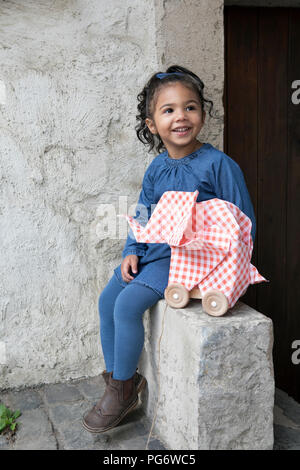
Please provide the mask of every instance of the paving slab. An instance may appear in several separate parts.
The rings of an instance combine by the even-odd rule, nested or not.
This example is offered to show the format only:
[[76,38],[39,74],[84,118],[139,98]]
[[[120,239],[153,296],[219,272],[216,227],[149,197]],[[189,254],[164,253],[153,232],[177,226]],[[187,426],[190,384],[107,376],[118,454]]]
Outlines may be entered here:
[[62,403],[75,401],[80,400],[84,398],[83,396],[76,386],[77,385],[72,385],[65,383],[58,384],[53,384],[45,386],[43,390],[43,395],[49,406],[56,403]]
[[36,409],[40,407],[43,403],[43,401],[40,393],[37,390],[27,389],[19,391],[9,393],[9,402],[11,407],[15,410],[22,408],[23,411]]
[[43,449],[47,444],[47,449],[57,449],[57,443],[51,421],[50,421],[46,411],[42,407],[37,409],[27,410],[22,411],[22,419],[18,419],[19,423],[15,441],[13,445],[14,449],[38,450]]
[[83,400],[73,403],[62,403],[55,405],[49,406],[48,410],[51,421],[54,427],[58,429],[63,425],[67,425],[70,423],[80,419],[86,410],[91,407],[91,406],[87,400]]
[[97,401],[100,399],[104,392],[106,387],[105,382],[102,377],[97,376],[92,378],[82,380],[77,382],[77,385],[78,389],[82,394],[85,398],[91,399],[95,401]]
[[285,392],[279,389],[275,389],[274,423],[274,450],[300,450],[300,404],[297,402]]

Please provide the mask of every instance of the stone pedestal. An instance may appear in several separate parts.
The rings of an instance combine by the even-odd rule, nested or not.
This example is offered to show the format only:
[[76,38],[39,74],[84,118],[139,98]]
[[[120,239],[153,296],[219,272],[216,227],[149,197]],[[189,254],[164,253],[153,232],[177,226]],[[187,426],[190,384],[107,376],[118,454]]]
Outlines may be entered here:
[[273,336],[272,320],[243,303],[239,302],[222,317],[212,317],[203,312],[201,300],[191,300],[185,309],[173,309],[162,300],[144,314],[145,338],[144,348],[139,363],[139,369],[149,382],[142,395],[142,402],[146,415],[152,420],[155,414],[159,391],[158,408],[153,432],[164,441],[170,449],[183,450],[209,449],[213,450],[230,449],[273,449],[273,431],[274,381],[272,356]]

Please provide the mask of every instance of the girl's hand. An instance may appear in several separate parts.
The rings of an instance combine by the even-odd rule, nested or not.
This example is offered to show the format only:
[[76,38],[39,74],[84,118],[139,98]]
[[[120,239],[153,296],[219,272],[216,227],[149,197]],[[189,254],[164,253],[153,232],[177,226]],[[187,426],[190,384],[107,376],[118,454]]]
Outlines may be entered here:
[[138,256],[136,255],[127,255],[122,262],[121,267],[121,271],[122,277],[125,282],[131,282],[129,281],[135,278],[129,274],[130,267],[133,273],[137,273],[138,271],[137,267],[138,263]]

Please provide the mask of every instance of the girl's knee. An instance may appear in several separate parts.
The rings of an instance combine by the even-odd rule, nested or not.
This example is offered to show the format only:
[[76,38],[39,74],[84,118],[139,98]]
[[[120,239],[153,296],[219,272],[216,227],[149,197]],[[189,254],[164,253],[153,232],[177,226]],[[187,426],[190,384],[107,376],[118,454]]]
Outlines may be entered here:
[[115,305],[114,312],[114,316],[115,320],[121,319],[123,320],[127,319],[129,320],[134,318],[138,319],[142,318],[144,312],[151,306],[159,300],[159,296],[155,294],[152,290],[144,286],[137,284],[128,285],[120,294],[116,300]]
[[116,300],[114,308],[114,317],[115,321],[121,320],[126,321],[126,319],[129,319],[138,315],[137,310],[137,306],[127,294],[124,289],[124,292],[121,293]]

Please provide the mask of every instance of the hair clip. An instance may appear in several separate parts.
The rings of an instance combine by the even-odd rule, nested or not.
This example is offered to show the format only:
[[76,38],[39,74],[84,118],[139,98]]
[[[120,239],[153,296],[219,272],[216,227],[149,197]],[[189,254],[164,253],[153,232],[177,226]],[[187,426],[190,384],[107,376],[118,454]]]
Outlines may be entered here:
[[162,79],[169,76],[173,76],[174,74],[177,75],[184,75],[184,73],[180,72],[171,72],[169,73],[160,73],[156,74],[156,77],[160,79]]

